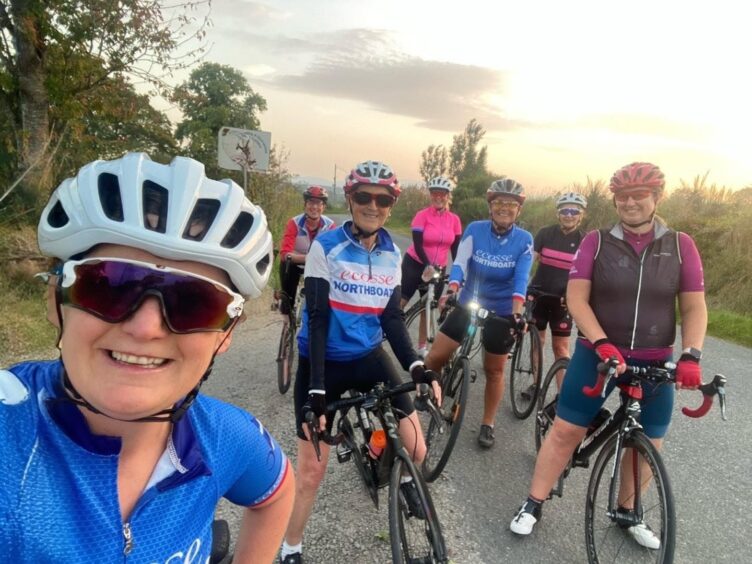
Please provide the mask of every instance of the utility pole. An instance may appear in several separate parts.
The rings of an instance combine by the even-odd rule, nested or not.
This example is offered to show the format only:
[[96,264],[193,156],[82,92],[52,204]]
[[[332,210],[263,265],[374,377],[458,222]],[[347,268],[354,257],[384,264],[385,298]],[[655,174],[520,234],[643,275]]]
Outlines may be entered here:
[[335,162],[334,167],[334,172],[332,188],[332,193],[333,197],[332,198],[334,203],[336,204],[336,199],[337,201],[336,194],[336,184],[337,170],[337,166]]

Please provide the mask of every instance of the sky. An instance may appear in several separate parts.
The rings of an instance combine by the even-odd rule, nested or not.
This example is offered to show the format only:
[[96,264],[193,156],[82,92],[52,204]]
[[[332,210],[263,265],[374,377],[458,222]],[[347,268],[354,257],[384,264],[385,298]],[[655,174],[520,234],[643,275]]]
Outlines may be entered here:
[[744,2],[676,0],[523,1],[323,0],[212,0],[207,60],[232,66],[243,72],[253,89],[267,99],[268,109],[260,115],[261,129],[272,133],[272,143],[289,150],[288,170],[299,175],[332,180],[336,168],[338,183],[357,162],[372,159],[388,162],[404,184],[419,181],[420,153],[431,144],[450,146],[453,138],[474,117],[485,127],[489,170],[518,179],[532,193],[548,193],[589,180],[607,180],[618,167],[636,160],[652,161],[665,171],[669,188],[708,173],[708,182],[735,189],[752,185],[752,79],[747,7]]

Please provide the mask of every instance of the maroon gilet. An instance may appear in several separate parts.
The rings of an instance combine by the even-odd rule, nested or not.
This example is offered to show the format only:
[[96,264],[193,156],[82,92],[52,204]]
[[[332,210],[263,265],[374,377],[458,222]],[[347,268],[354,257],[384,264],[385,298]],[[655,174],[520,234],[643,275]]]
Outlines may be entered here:
[[679,292],[681,259],[677,233],[656,220],[655,227],[655,239],[638,255],[624,237],[621,225],[599,230],[599,245],[595,256],[590,297],[590,304],[598,321],[613,344],[630,349],[668,347],[673,345],[676,334],[675,303]]

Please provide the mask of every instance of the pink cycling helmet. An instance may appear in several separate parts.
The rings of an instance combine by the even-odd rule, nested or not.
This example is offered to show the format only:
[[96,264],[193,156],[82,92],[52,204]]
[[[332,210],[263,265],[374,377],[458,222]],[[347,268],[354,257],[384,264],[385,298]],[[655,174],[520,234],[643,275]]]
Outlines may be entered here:
[[624,166],[615,172],[610,181],[609,186],[612,193],[617,193],[625,188],[642,187],[652,188],[659,193],[662,192],[665,186],[665,176],[658,166],[645,162],[634,162]]
[[397,177],[389,166],[379,161],[367,161],[359,163],[350,173],[345,180],[344,190],[345,194],[350,194],[361,185],[373,185],[386,187],[395,198],[398,198],[401,193],[401,188]]

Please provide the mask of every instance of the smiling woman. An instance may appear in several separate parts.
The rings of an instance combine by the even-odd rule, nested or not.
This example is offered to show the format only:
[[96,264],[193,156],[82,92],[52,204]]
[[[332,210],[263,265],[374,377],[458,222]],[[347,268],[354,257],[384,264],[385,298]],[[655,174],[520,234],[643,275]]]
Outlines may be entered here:
[[[94,161],[56,188],[43,212],[38,229],[40,250],[62,264],[46,277],[52,283],[48,318],[58,327],[61,358],[55,362],[26,362],[0,372],[0,456],[4,476],[0,483],[0,561],[67,561],[72,553],[84,560],[166,561],[187,551],[203,561],[211,557],[213,513],[221,496],[246,508],[233,562],[271,561],[292,507],[294,478],[287,459],[276,442],[250,413],[198,393],[217,356],[229,348],[246,299],[260,294],[269,276],[271,238],[263,211],[248,200],[239,185],[206,179],[202,163],[177,156],[170,165],[155,164],[146,155],[133,153],[114,161]],[[25,388],[25,397],[6,403],[4,390]],[[49,516],[73,526],[49,529]]]

